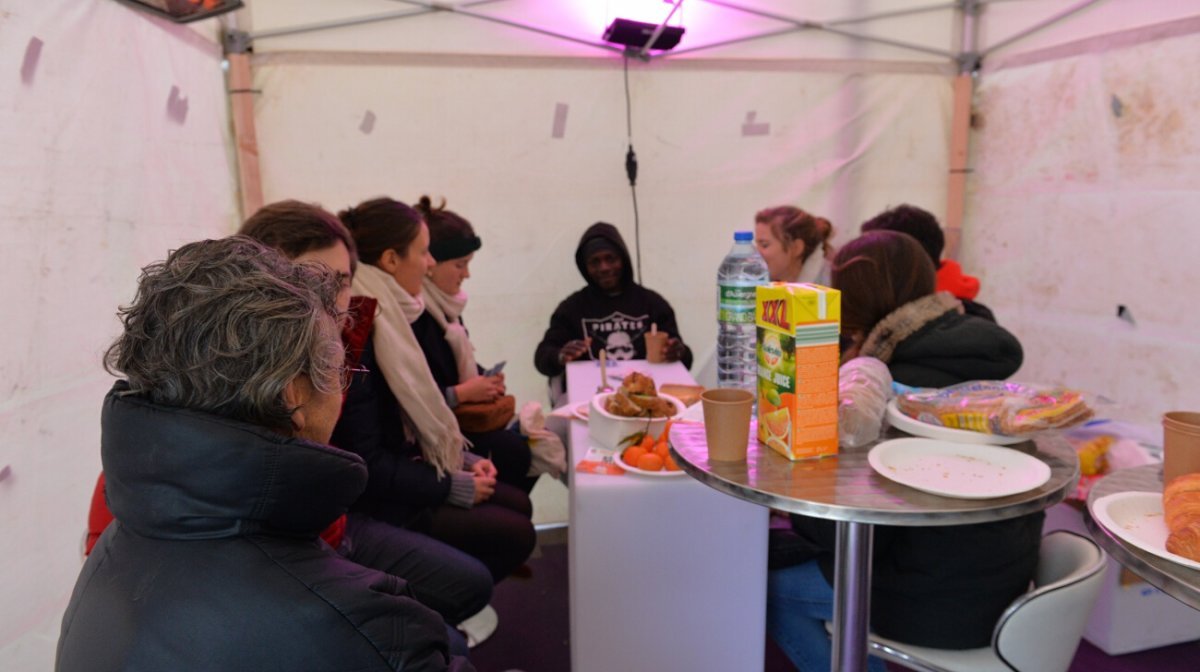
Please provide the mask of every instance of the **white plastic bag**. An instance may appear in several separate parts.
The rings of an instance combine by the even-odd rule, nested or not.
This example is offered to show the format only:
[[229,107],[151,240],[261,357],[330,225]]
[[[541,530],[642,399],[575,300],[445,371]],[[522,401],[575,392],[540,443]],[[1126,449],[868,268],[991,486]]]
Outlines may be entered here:
[[528,437],[532,458],[528,476],[536,476],[546,472],[559,479],[566,472],[566,454],[565,447],[559,436],[545,427],[545,418],[541,404],[530,400],[523,405],[518,414],[520,433]]
[[871,357],[857,357],[843,364],[839,370],[839,401],[838,414],[840,447],[851,448],[860,447],[878,439],[892,386],[892,377],[886,365],[878,359]]

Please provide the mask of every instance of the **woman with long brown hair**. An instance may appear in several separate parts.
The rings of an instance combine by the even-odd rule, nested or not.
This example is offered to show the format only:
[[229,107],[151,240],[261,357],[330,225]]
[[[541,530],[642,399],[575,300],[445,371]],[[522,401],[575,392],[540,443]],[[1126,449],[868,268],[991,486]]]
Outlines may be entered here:
[[[842,292],[843,362],[858,356],[874,357],[886,364],[895,382],[912,387],[940,387],[976,379],[1003,379],[1016,372],[1023,357],[1018,339],[994,323],[964,314],[952,295],[936,293],[934,266],[915,238],[894,231],[874,231],[846,244],[834,258],[831,285]],[[1028,587],[1035,568],[1044,514],[985,524],[924,528],[875,526],[870,627],[881,636],[921,646],[955,649],[988,646],[993,627],[1005,608]],[[831,645],[823,623],[831,619],[835,523],[793,515],[792,528],[809,549],[808,560],[768,573],[768,631],[800,669],[829,669]],[[883,662],[871,657],[868,670],[883,671]]]
[[834,250],[830,242],[834,232],[831,224],[827,219],[812,215],[794,206],[779,206],[760,210],[755,217],[755,239],[756,247],[767,265],[770,280],[783,282],[829,284],[829,265],[826,261],[833,256]]

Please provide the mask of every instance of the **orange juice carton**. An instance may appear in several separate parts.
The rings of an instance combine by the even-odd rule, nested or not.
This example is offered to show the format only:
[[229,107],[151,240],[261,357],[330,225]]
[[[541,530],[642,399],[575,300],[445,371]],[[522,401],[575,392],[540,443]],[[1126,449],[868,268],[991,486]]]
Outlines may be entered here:
[[758,440],[791,460],[813,458],[836,454],[838,450],[838,389],[840,310],[840,292],[820,285],[777,282],[757,287],[756,296],[757,370],[758,394],[757,412]]

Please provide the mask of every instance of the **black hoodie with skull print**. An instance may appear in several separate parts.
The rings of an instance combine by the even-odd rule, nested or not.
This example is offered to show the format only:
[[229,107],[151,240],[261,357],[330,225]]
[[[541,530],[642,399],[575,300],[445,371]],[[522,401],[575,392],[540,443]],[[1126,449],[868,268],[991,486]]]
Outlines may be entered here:
[[[658,330],[681,339],[673,309],[661,295],[634,282],[631,258],[619,231],[611,224],[600,222],[588,228],[582,236],[576,251],[576,264],[588,285],[572,294],[560,303],[551,317],[549,326],[535,352],[535,365],[538,371],[551,378],[552,397],[555,389],[562,389],[554,383],[565,370],[558,358],[559,352],[568,341],[591,337],[590,357],[595,359],[603,348],[609,359],[644,359],[646,355],[643,335],[656,323]],[[603,291],[588,275],[585,251],[595,239],[601,239],[617,252],[622,261],[621,288],[613,294]],[[681,362],[690,369],[693,354],[685,345]]]

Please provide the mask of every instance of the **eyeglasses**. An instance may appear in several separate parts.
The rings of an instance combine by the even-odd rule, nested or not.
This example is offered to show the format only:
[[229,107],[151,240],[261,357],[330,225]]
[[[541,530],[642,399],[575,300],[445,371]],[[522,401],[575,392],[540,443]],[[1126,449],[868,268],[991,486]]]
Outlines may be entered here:
[[349,389],[357,374],[365,375],[370,373],[370,369],[361,365],[350,367],[343,367],[340,372],[341,393],[345,393]]

